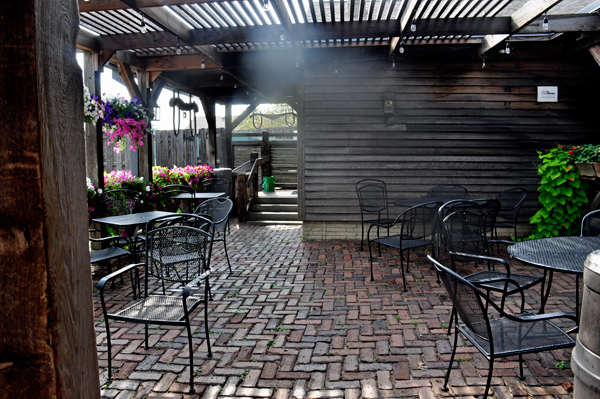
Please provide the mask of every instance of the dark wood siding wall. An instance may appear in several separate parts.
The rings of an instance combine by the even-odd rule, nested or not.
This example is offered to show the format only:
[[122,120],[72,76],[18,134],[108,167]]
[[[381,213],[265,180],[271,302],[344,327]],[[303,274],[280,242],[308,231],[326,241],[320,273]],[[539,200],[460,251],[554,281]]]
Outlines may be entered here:
[[[351,62],[336,65],[332,64],[309,65],[305,70],[304,91],[304,177],[304,221],[350,221],[361,220],[354,185],[359,179],[377,177],[387,181],[390,199],[424,196],[430,187],[441,184],[458,184],[466,186],[474,197],[494,197],[503,190],[514,187],[525,187],[530,194],[523,210],[524,221],[537,210],[538,158],[536,151],[552,147],[559,143],[598,142],[598,94],[600,87],[600,69],[587,52],[573,59],[541,62],[515,61],[508,57],[503,60],[488,60],[484,69],[478,59],[464,62],[446,58],[442,62],[398,60],[394,69],[389,61]],[[558,103],[537,103],[537,86],[558,86]],[[383,100],[385,93],[392,93],[395,100],[395,115],[383,116]]]

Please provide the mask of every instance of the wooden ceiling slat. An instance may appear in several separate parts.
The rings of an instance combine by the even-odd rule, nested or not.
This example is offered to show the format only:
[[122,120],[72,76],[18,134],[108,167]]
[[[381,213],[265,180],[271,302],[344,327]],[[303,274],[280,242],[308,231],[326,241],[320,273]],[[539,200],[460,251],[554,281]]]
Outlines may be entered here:
[[376,0],[369,0],[369,7],[367,20],[371,22],[373,18],[373,14],[376,6]]
[[135,31],[128,26],[124,26],[122,23],[120,24],[115,21],[115,17],[116,16],[112,15],[113,11],[104,11],[96,13],[98,20],[104,24],[108,29],[112,30],[112,33],[122,34],[131,33]]
[[488,0],[484,1],[481,1],[479,5],[473,9],[472,13],[470,15],[471,17],[484,16],[485,16],[485,12],[484,12],[493,2],[494,4],[494,0]]
[[218,5],[218,3],[214,3],[210,5],[221,17],[226,23],[227,21],[228,26],[237,26],[240,24],[239,23],[225,6],[224,6],[226,3],[223,4],[223,6]]
[[236,26],[245,26],[246,24],[242,16],[239,15],[230,3],[223,3],[223,7],[222,7],[228,14],[236,23]]
[[350,21],[355,21],[354,15],[355,13],[355,1],[358,1],[356,0],[349,0],[350,2]]
[[170,8],[179,15],[185,14],[185,20],[192,25],[197,29],[209,28],[212,27],[210,23],[205,20],[195,7],[195,5],[185,5],[177,7],[174,6]]
[[390,4],[389,9],[385,18],[385,20],[389,20],[392,18],[393,12],[395,8],[397,5],[397,0],[392,0]]
[[304,22],[307,23],[308,20],[307,17],[306,11],[304,6],[302,0],[296,0],[296,4],[297,4],[300,11],[300,13]]
[[255,11],[253,7],[253,4],[249,1],[240,1],[240,5],[247,10],[246,11],[246,15],[252,20],[253,24],[258,26],[262,25],[262,21],[256,18],[259,18]]
[[319,7],[321,19],[322,24],[323,23],[328,22],[326,19],[325,9],[324,2],[323,0],[319,0]]
[[473,16],[472,14],[480,3],[481,3],[482,0],[478,0],[480,1],[473,1],[469,3],[467,7],[466,6],[462,13],[462,17],[466,17]]
[[208,4],[201,4],[200,7],[204,9],[207,13],[207,14],[211,15],[213,20],[218,24],[218,27],[227,27],[231,26],[231,25],[212,4],[206,3]]
[[451,6],[448,10],[447,14],[444,16],[441,17],[443,18],[450,17],[457,12],[457,10],[459,6],[462,2],[464,0],[454,0],[454,1]]
[[380,6],[376,17],[376,20],[381,20],[383,16],[383,13],[387,5],[387,0],[383,0],[380,2]]

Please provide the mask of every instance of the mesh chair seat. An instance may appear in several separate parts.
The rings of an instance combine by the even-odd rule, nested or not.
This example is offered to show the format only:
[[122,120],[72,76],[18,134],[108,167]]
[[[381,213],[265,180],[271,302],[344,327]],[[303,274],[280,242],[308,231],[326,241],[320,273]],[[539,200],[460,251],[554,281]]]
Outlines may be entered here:
[[[157,296],[153,295],[141,300],[132,306],[113,314],[113,316],[123,319],[154,321],[158,324],[165,322],[182,321],[185,317],[181,297]],[[203,298],[189,297],[186,300],[189,311],[196,308],[199,304],[203,302]]]
[[[502,357],[514,354],[536,353],[541,351],[573,346],[575,343],[574,339],[558,326],[547,320],[543,320],[525,323],[507,319],[508,318],[499,318],[488,321],[492,332],[494,351],[494,357]],[[459,325],[458,328],[465,336],[470,341],[483,353],[486,358],[490,359],[490,347],[489,342],[464,325]]]
[[[473,282],[476,286],[495,291],[503,291],[505,286],[505,282],[497,282],[487,283],[486,280],[504,278],[506,278],[506,273],[490,270],[483,270],[464,277],[468,281]],[[510,278],[518,284],[518,287],[511,283],[510,282],[507,290],[507,294],[511,294],[513,292],[519,291],[535,285],[540,282],[543,277],[530,276],[519,274],[511,274]]]
[[118,247],[108,247],[108,248],[97,250],[90,253],[90,263],[97,263],[108,260],[117,258],[123,256],[129,256],[130,252],[122,248]]
[[401,235],[394,235],[392,236],[383,237],[372,240],[372,242],[376,242],[382,245],[388,246],[394,248],[403,250],[423,247],[431,244],[431,240],[404,238],[401,240]]

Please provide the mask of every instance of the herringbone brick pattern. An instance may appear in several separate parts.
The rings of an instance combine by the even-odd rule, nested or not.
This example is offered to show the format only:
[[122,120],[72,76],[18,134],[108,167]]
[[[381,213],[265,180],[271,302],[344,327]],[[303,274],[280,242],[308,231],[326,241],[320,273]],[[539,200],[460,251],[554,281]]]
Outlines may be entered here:
[[[261,226],[232,224],[228,247],[234,273],[229,275],[221,246],[217,244],[213,254],[213,265],[216,272],[211,278],[213,298],[209,303],[210,334],[214,357],[207,359],[201,306],[193,320],[196,393],[188,393],[188,349],[185,328],[151,325],[148,351],[143,346],[143,326],[115,321],[112,325],[114,379],[107,382],[107,359],[106,336],[98,294],[94,296],[99,364],[103,398],[131,398],[411,398],[474,397],[483,393],[488,363],[476,349],[459,338],[458,359],[451,374],[449,393],[440,390],[450,356],[452,337],[445,334],[451,306],[426,257],[427,251],[410,254],[411,272],[407,275],[408,291],[403,292],[397,252],[383,252],[376,265],[376,283],[370,283],[368,252],[360,252],[358,242],[302,242],[302,228],[295,226]],[[571,397],[562,384],[574,380],[569,366],[570,349],[526,356],[526,380],[520,380],[514,370],[519,366],[516,358],[497,360],[491,389],[498,399],[517,397]],[[557,273],[547,310],[573,312],[575,293],[573,277]],[[127,281],[114,287],[108,306],[123,307],[132,301],[130,285]],[[527,293],[527,307],[534,310],[539,306],[539,288]],[[516,272],[540,272],[512,262]],[[508,306],[517,311],[517,304],[509,301]],[[556,367],[563,360],[566,368]],[[174,293],[181,287],[170,287]]]

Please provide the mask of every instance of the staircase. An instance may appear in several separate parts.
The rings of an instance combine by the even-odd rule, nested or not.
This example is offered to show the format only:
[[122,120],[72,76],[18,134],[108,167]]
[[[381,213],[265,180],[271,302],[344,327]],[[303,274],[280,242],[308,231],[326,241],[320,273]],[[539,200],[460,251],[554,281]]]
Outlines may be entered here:
[[258,224],[303,224],[298,219],[298,214],[297,195],[295,190],[277,190],[273,192],[266,192],[260,191],[257,197],[253,200],[251,208],[248,216],[247,223]]

